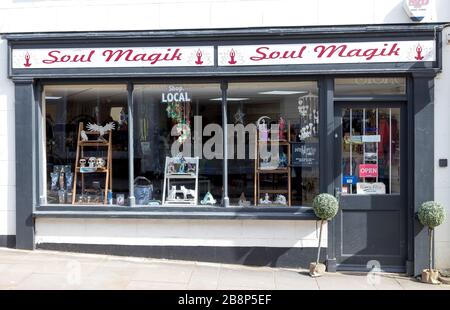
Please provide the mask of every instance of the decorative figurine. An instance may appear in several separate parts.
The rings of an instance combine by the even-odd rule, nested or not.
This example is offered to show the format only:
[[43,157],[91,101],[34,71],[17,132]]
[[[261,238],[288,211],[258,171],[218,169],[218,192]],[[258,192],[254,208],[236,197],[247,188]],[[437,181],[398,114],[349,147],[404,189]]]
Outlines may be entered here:
[[86,165],[86,159],[85,158],[81,158],[79,161],[80,165],[80,167],[85,167]]
[[270,118],[266,116],[263,116],[259,118],[257,122],[257,127],[259,131],[259,140],[262,141],[267,141],[268,139],[269,132],[267,124],[265,119],[270,119]]
[[210,192],[208,191],[205,195],[203,199],[201,200],[201,204],[203,205],[208,204],[212,205],[216,204],[216,201]]
[[175,167],[173,162],[169,162],[167,168],[167,172],[168,174],[172,174],[176,173]]
[[107,132],[115,129],[115,123],[113,122],[109,122],[111,123],[107,123],[105,126],[101,126],[97,124],[94,124],[88,123],[87,126],[86,126],[89,131],[94,132],[98,132],[99,134],[98,140],[105,141],[106,141],[104,137],[103,137]]
[[287,167],[288,165],[287,157],[285,153],[281,151],[279,154],[279,160],[278,167],[283,168]]
[[127,115],[124,108],[122,106],[122,108],[119,115],[119,125],[121,126],[125,124],[126,124],[127,119]]
[[193,196],[191,197],[195,198],[195,191],[190,189],[188,189],[184,186],[181,186],[180,189],[181,193],[182,191],[183,197],[184,199],[188,199],[188,196]]
[[281,116],[280,115],[279,122],[279,140],[286,140],[286,123],[283,117]]
[[82,141],[87,141],[89,140],[87,135],[85,131],[83,129],[80,133],[80,135],[82,139]]
[[184,158],[182,158],[182,162],[181,160],[179,168],[178,173],[185,173],[186,171],[186,162]]
[[248,207],[250,205],[250,201],[247,201],[245,196],[244,192],[242,192],[239,199],[238,203],[240,207]]
[[96,158],[94,157],[90,157],[88,160],[89,169],[90,168],[95,168],[96,166]]
[[51,180],[51,189],[52,191],[56,191],[58,188],[57,184],[58,186],[59,173],[57,172],[52,172],[51,174],[50,172]]
[[106,164],[106,160],[104,158],[100,157],[96,159],[96,164],[97,168],[104,168]]
[[283,205],[287,205],[287,201],[285,196],[280,194],[279,194],[276,196],[275,203]]
[[260,198],[260,203],[263,204],[269,204],[273,202],[269,199],[269,195],[270,194],[266,193],[264,199]]
[[168,200],[175,200],[176,198],[176,191],[177,193],[176,187],[177,186],[173,185],[172,184],[171,189],[168,190]]
[[61,168],[61,170],[59,174],[59,188],[60,190],[64,190],[65,188],[65,177],[64,168]]
[[191,163],[187,163],[187,165],[186,172],[189,173],[195,173],[195,164]]

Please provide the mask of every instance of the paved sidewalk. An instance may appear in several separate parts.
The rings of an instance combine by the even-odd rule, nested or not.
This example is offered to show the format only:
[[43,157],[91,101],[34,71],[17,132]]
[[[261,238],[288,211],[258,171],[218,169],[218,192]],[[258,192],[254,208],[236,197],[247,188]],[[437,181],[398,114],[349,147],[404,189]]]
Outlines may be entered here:
[[450,289],[450,285],[428,285],[398,274],[382,274],[374,277],[366,274],[345,273],[331,273],[319,278],[312,278],[308,276],[307,272],[291,269],[260,267],[247,267],[234,265],[162,260],[87,254],[55,252],[38,250],[34,251],[26,251],[0,248],[0,289],[157,289],[166,290],[189,289],[238,289],[291,289],[295,290],[344,289],[358,290],[377,289],[399,290],[406,289]]

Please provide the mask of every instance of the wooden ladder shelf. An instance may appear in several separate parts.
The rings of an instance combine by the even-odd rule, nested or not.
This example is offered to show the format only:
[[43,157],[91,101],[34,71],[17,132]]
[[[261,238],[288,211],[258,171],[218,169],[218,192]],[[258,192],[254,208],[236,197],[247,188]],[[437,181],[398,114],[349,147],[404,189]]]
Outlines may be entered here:
[[[90,174],[94,173],[99,174],[104,174],[105,182],[103,200],[103,204],[107,204],[108,200],[108,192],[112,187],[112,138],[111,129],[104,134],[104,140],[94,140],[82,141],[81,132],[84,131],[88,137],[99,135],[101,133],[94,131],[85,131],[83,122],[80,122],[79,125],[77,139],[77,143],[74,178],[72,204],[91,204],[93,203],[79,202],[76,201],[77,195],[77,180],[79,173],[81,177],[81,195],[84,196],[85,186],[85,174]],[[85,155],[85,148],[106,148],[106,165],[103,167],[97,167],[96,162],[93,171],[88,171],[90,167],[80,167],[80,159],[85,158],[87,162]]]

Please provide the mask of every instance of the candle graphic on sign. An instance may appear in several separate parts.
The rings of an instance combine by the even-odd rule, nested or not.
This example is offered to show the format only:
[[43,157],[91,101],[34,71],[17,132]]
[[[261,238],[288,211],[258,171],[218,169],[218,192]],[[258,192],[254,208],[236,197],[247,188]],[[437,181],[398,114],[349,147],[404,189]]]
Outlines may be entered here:
[[202,57],[202,53],[200,49],[198,49],[197,53],[196,51],[197,61],[196,59],[195,64],[199,65],[203,64]]
[[27,52],[25,56],[25,61],[24,66],[26,67],[30,67],[31,65],[30,61],[29,63],[30,59],[30,54]]
[[230,64],[235,64],[238,62],[235,59],[236,54],[234,50],[235,49],[231,49],[230,54],[229,52],[230,60],[227,62]]
[[422,55],[422,51],[423,51],[421,46],[419,43],[416,49],[417,55],[415,57],[416,60],[422,60],[425,58]]

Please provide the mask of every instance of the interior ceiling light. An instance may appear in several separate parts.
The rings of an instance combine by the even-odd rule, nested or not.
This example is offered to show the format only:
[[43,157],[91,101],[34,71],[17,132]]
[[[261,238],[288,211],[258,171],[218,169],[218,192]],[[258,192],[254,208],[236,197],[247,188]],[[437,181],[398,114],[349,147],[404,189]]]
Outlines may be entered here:
[[[238,101],[249,100],[249,98],[239,98],[235,97],[237,98],[229,97],[231,98],[227,98],[227,101]],[[211,99],[208,100],[215,101],[222,101],[222,98],[213,98]]]
[[48,100],[57,100],[63,98],[60,96],[46,96],[45,99]]
[[271,95],[288,95],[301,94],[305,94],[309,92],[305,91],[297,91],[279,90],[272,90],[274,91],[270,91],[258,92],[258,94]]

